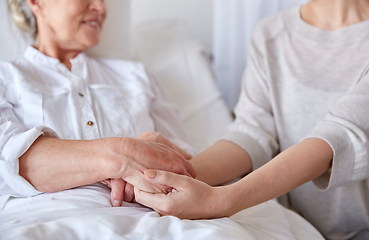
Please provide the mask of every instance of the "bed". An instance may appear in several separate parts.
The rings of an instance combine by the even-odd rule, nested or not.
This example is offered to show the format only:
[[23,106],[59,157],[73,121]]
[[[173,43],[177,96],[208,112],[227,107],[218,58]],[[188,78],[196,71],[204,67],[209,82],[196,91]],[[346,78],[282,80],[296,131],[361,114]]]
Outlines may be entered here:
[[[153,239],[228,239],[244,239],[248,240],[259,239],[301,239],[312,240],[324,239],[316,229],[299,215],[283,207],[275,199],[242,211],[229,218],[209,220],[182,220],[171,216],[161,217],[155,212],[138,204],[125,203],[119,208],[112,208],[110,204],[110,190],[101,183],[86,186],[50,194],[43,194],[28,198],[10,198],[0,212],[0,239]],[[226,125],[233,120],[216,86],[208,55],[203,46],[196,38],[186,24],[178,20],[156,20],[132,26],[129,19],[129,0],[107,1],[109,16],[102,40],[99,46],[88,53],[97,56],[130,59],[142,61],[161,86],[179,107],[181,116],[193,143],[199,153],[220,137]],[[19,32],[10,20],[6,5],[8,1],[0,1],[1,36],[0,41],[1,49],[0,60],[11,60],[23,53],[24,47],[32,41],[29,35]]]

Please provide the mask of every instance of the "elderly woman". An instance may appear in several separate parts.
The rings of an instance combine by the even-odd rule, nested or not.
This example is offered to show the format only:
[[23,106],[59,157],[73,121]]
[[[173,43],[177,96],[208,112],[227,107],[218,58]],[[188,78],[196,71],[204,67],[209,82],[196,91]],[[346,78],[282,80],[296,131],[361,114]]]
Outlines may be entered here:
[[[187,159],[191,157],[176,145],[185,149],[189,152],[193,151],[174,105],[167,102],[155,81],[148,76],[144,68],[140,63],[117,60],[91,58],[82,52],[98,44],[107,13],[103,0],[12,0],[11,7],[18,25],[29,28],[35,16],[36,37],[33,46],[29,46],[22,57],[15,61],[0,63],[0,198],[0,208],[4,207],[9,197],[33,196],[45,192],[54,192],[103,181],[112,187],[112,205],[120,206],[123,200],[132,201],[133,185],[150,192],[167,190],[159,185],[154,186],[145,178],[143,171],[147,168],[157,168],[195,177],[195,170]],[[27,3],[34,16],[27,17],[23,8]],[[162,132],[172,143],[161,135],[141,134],[148,131]],[[156,138],[150,142],[136,139],[140,134],[144,139]],[[126,196],[120,195],[124,188],[127,192]]]
[[185,218],[211,218],[229,216],[241,210],[258,204],[288,192],[288,206],[298,212],[320,230],[327,239],[369,239],[369,64],[369,0],[312,0],[305,5],[271,16],[260,23],[252,38],[248,66],[244,75],[242,93],[235,111],[237,119],[229,127],[222,140],[191,160],[197,171],[198,179],[212,185],[222,184],[234,178],[251,172],[238,182],[223,187],[212,187],[197,180],[163,171],[146,170],[145,175],[154,183],[167,185],[175,188],[169,194],[153,194],[135,190],[136,200],[155,209],[163,215],[170,214]]

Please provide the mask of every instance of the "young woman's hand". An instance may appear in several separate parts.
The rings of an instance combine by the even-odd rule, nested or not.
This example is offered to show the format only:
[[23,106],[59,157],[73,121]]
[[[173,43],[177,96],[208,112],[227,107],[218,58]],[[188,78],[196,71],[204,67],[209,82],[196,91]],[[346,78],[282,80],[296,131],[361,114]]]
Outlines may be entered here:
[[206,219],[223,217],[228,216],[227,212],[229,204],[225,190],[226,187],[212,187],[202,182],[186,176],[164,171],[156,170],[144,170],[146,177],[154,184],[159,184],[168,186],[172,188],[172,191],[168,193],[147,193],[135,187],[135,198],[137,202],[153,209],[161,215],[172,215],[184,219]]

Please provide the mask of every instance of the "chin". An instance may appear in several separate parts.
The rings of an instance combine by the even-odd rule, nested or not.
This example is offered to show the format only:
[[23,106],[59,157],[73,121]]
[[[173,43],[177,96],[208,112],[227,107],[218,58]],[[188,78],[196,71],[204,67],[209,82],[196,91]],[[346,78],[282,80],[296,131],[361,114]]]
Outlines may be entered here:
[[100,39],[96,39],[90,38],[91,39],[86,39],[88,40],[84,41],[84,45],[86,49],[88,49],[94,47],[98,45],[100,41]]

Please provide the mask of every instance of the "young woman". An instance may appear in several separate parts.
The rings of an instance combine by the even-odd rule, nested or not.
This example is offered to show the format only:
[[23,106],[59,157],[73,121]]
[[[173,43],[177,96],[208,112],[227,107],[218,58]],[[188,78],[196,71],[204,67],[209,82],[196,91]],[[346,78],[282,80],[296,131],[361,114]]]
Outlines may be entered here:
[[[172,144],[170,148],[164,145],[135,139],[147,131],[159,131],[187,150],[192,152],[175,106],[166,101],[158,86],[147,74],[141,63],[107,59],[93,59],[82,52],[98,44],[103,25],[107,14],[103,0],[12,0],[11,7],[17,24],[26,29],[30,28],[34,16],[37,28],[35,41],[16,62],[0,62],[0,209],[5,205],[10,196],[17,197],[33,196],[45,192],[55,192],[111,179],[112,195],[112,205],[120,206],[123,200],[132,201],[133,184],[148,191],[166,190],[158,186],[154,186],[144,177],[143,170],[149,167],[164,169],[195,177],[195,170],[183,155],[189,158],[188,154]],[[24,9],[28,4],[33,14],[27,16]],[[124,196],[120,193],[124,188],[128,194]],[[178,149],[181,154],[171,148]]]
[[[145,170],[146,177],[153,183],[173,187],[173,191],[167,194],[153,194],[134,188],[137,201],[154,209],[163,215],[174,215],[181,218],[200,219],[230,216],[244,209],[288,193],[289,207],[298,212],[320,230],[327,239],[369,239],[369,141],[369,20],[369,0],[312,0],[305,5],[272,16],[259,23],[252,38],[247,68],[244,76],[241,97],[235,110],[236,120],[228,128],[222,140],[191,160],[198,173],[197,180],[163,171],[153,170]],[[218,185],[248,173],[239,181],[228,186],[212,187],[208,185]]]

